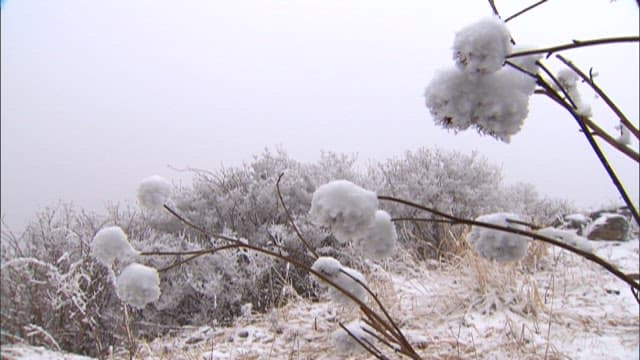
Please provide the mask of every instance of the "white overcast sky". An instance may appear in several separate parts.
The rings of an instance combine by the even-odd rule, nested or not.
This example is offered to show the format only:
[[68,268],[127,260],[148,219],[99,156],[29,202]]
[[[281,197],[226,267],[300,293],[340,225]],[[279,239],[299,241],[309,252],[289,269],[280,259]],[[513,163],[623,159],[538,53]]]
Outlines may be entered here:
[[[524,128],[508,145],[470,131],[456,135],[435,126],[424,104],[423,91],[436,70],[453,65],[451,47],[456,30],[492,12],[486,1],[373,0],[265,1],[55,0],[5,0],[1,12],[1,166],[2,216],[16,231],[38,210],[61,199],[100,212],[108,202],[134,201],[136,185],[142,178],[156,173],[178,182],[184,176],[167,166],[211,169],[239,165],[267,147],[282,146],[296,160],[315,161],[323,150],[359,154],[359,160],[386,159],[423,146],[456,149],[467,153],[476,150],[503,167],[507,182],[524,181],[535,184],[541,193],[566,198],[583,207],[621,202],[571,116],[544,97],[534,96]],[[508,24],[517,43],[547,47],[577,39],[638,34],[638,8],[635,0],[553,0]],[[638,117],[638,44],[626,44],[564,52],[580,67],[597,69],[599,82],[637,125]],[[638,165],[609,151],[612,162],[638,202]],[[593,104],[595,117],[606,129],[613,130],[617,119],[584,87],[583,98]],[[501,14],[507,16],[535,1],[496,1]]]

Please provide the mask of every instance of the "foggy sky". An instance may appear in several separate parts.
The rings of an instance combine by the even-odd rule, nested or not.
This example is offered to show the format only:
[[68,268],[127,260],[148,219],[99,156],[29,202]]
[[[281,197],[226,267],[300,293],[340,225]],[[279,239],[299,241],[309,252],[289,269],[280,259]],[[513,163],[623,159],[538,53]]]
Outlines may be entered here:
[[[507,182],[523,181],[535,184],[540,193],[572,200],[580,207],[622,202],[572,118],[562,109],[543,96],[533,96],[530,113],[522,131],[505,144],[471,130],[457,135],[435,126],[424,104],[423,91],[437,69],[453,66],[451,48],[456,30],[491,13],[487,1],[261,1],[165,1],[7,0],[1,9],[1,174],[2,216],[16,231],[39,209],[62,199],[99,212],[108,202],[134,201],[136,186],[142,178],[156,173],[176,182],[189,180],[168,166],[210,169],[241,164],[267,147],[281,146],[297,161],[315,161],[323,150],[358,154],[361,161],[386,159],[423,146],[479,152],[502,167]],[[543,47],[581,39],[638,34],[638,10],[635,0],[552,1],[508,24],[518,44]],[[586,71],[593,66],[599,74],[596,79],[636,125],[638,120],[638,44],[626,44],[570,51],[563,53]],[[607,154],[638,203],[638,166],[610,150]],[[583,99],[593,106],[595,120],[612,131],[618,120],[583,86]],[[497,1],[501,14],[508,16],[531,2]]]

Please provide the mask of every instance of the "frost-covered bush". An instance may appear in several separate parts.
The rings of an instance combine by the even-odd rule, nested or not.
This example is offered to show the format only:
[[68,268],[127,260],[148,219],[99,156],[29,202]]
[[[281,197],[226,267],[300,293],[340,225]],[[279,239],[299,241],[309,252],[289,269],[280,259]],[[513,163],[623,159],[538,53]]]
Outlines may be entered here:
[[[526,254],[530,238],[524,236],[498,230],[477,226],[473,226],[471,232],[467,235],[467,240],[472,247],[484,258],[501,262],[508,262],[521,260]],[[493,213],[478,217],[475,221],[521,230],[529,230],[526,226],[509,221],[509,220],[522,221],[518,215],[509,213]]]
[[[138,227],[133,213],[122,209],[112,208],[109,217],[93,214],[66,204],[59,204],[39,212],[20,235],[12,234],[3,224],[1,243],[1,320],[3,334],[10,334],[16,338],[2,336],[2,344],[19,338],[31,344],[44,346],[92,356],[107,356],[109,345],[117,348],[124,344],[122,317],[120,302],[113,291],[112,279],[105,266],[90,255],[92,239],[104,223],[115,223],[132,230]],[[34,326],[41,328],[41,332],[35,333],[28,331]]]
[[330,229],[339,241],[346,242],[352,240],[373,223],[378,206],[378,200],[375,193],[364,189],[346,180],[337,180],[322,185],[314,192],[309,213],[312,222],[320,226],[324,226]]
[[139,185],[137,192],[137,198],[139,202],[144,208],[153,209],[162,208],[162,207],[171,195],[172,187],[169,181],[158,175],[154,175],[143,179]]
[[128,257],[137,255],[138,253],[130,244],[124,231],[119,226],[111,226],[100,229],[94,237],[91,246],[91,255],[107,267],[110,267],[115,259],[124,259]]
[[160,293],[159,285],[160,281],[157,269],[136,263],[133,263],[126,266],[118,276],[116,280],[118,297],[131,306],[142,309],[149,303],[158,300]]

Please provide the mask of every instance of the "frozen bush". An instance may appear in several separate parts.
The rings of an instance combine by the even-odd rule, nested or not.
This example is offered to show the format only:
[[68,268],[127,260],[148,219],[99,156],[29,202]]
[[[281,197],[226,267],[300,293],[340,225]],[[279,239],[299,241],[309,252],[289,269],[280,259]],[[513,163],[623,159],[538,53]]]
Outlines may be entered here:
[[[520,261],[526,254],[530,238],[500,230],[496,230],[479,226],[473,226],[471,232],[467,235],[467,240],[476,250],[482,257],[500,262]],[[487,223],[520,230],[528,230],[526,226],[508,221],[511,220],[522,221],[518,215],[509,213],[493,213],[478,217],[475,221]]]
[[466,72],[475,75],[482,75],[492,73],[498,70],[502,67],[507,55],[510,51],[511,47],[511,36],[504,22],[495,16],[492,16],[481,20],[466,27],[456,33],[453,46],[454,52],[454,59],[458,67]]
[[586,252],[592,252],[593,248],[589,240],[579,235],[577,235],[575,231],[559,229],[551,227],[545,227],[547,228],[540,229],[536,231],[540,235],[555,239],[572,246],[577,248]]
[[362,234],[362,237],[358,238],[358,243],[362,250],[365,256],[377,259],[381,259],[387,257],[392,253],[397,240],[397,235],[395,227],[391,220],[391,216],[384,210],[376,210],[375,217],[373,224]]
[[137,199],[142,206],[149,209],[153,209],[162,208],[165,203],[171,194],[172,188],[170,183],[162,177],[157,175],[153,175],[142,180],[137,190]]
[[110,267],[113,263],[114,259],[124,259],[130,256],[135,256],[138,252],[132,247],[127,238],[127,236],[121,228],[117,226],[113,226],[109,227],[103,228],[94,236],[91,246],[91,255],[107,267]]
[[132,263],[123,269],[117,278],[117,296],[126,303],[134,307],[142,309],[149,303],[157,301],[160,295],[160,280],[157,270],[151,267],[136,263]]
[[[366,352],[366,349],[362,347],[358,340],[366,344],[371,342],[373,340],[370,334],[366,330],[370,331],[374,330],[365,323],[361,321],[354,321],[344,326],[349,332],[345,331],[342,327],[336,330],[333,335],[333,339],[336,351],[343,355],[358,355]],[[357,341],[354,337],[358,339]]]
[[339,241],[346,242],[350,240],[360,232],[368,227],[374,219],[378,204],[378,200],[375,193],[364,189],[346,180],[336,180],[320,186],[314,193],[311,203],[311,208],[309,213],[312,222],[318,225],[328,227]]

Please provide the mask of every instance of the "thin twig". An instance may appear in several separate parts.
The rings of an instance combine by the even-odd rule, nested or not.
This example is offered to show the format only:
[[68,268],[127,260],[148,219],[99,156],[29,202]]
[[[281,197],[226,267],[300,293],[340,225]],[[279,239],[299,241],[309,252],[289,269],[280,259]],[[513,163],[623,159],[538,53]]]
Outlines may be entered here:
[[508,58],[538,54],[547,54],[547,56],[559,51],[583,47],[617,43],[637,42],[640,41],[640,37],[636,36],[623,36],[621,37],[615,37],[585,40],[575,40],[571,43],[550,47],[538,49],[527,50],[515,52],[506,56]]
[[419,222],[442,223],[454,225],[458,224],[455,221],[442,219],[425,218],[409,217],[398,217],[396,218],[392,218],[391,221],[396,222],[406,221]]
[[445,218],[469,225],[483,227],[529,237],[560,247],[576,254],[598,264],[617,277],[634,288],[640,290],[640,284],[631,277],[621,271],[613,265],[596,255],[555,239],[532,232],[493,224],[469,219],[461,218],[406,200],[384,195],[378,195],[378,199],[400,203],[418,209],[432,213]]
[[383,354],[374,346],[368,342],[364,341],[354,334],[341,322],[337,324],[352,338],[361,346],[368,352],[377,358],[377,359],[386,360],[389,359]]
[[570,61],[559,54],[555,56],[562,62],[574,71],[577,75],[581,77],[583,81],[587,83],[596,93],[609,107],[618,117],[621,123],[625,125],[629,130],[636,138],[640,138],[640,130],[633,125],[628,118],[624,115],[620,109],[609,97],[601,88],[596,85],[591,76],[588,76]]
[[492,9],[493,13],[498,17],[500,17],[500,15],[496,6],[494,0],[488,0],[489,4]]
[[548,1],[549,0],[542,0],[532,5],[527,7],[520,11],[506,18],[504,21],[506,23],[515,18],[531,10],[544,3]]
[[320,257],[315,250],[305,239],[298,228],[293,219],[286,205],[281,192],[280,187],[280,183],[283,176],[284,172],[279,175],[276,184],[276,186],[278,197],[282,205],[288,220],[294,229],[294,230],[298,237],[304,245],[313,255],[316,259]]

